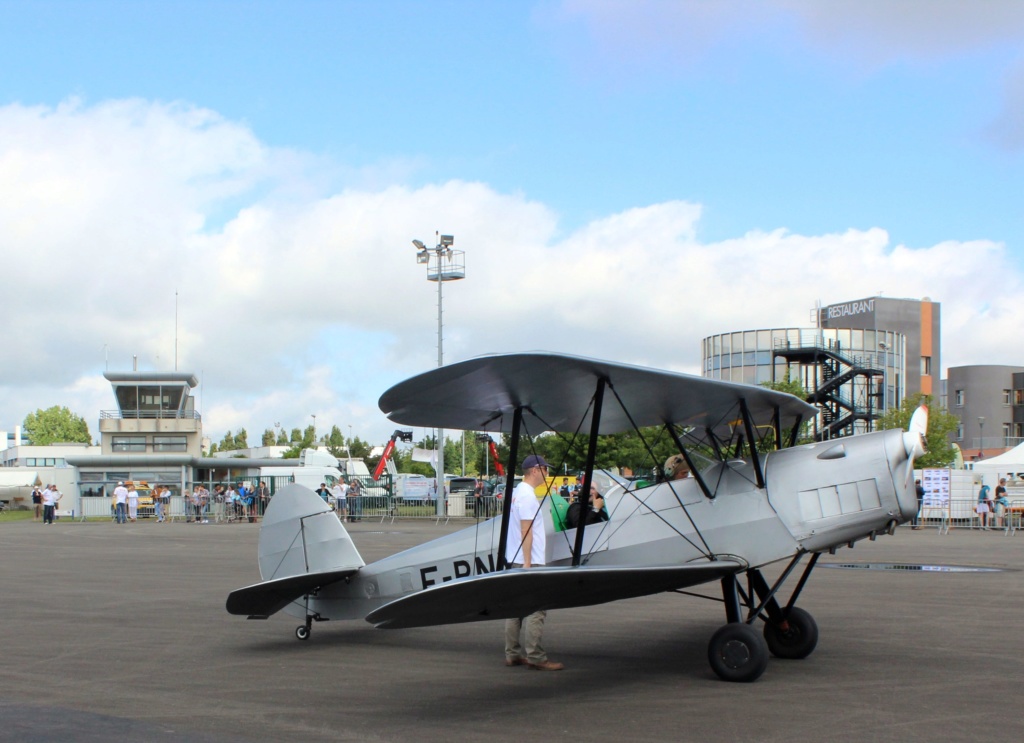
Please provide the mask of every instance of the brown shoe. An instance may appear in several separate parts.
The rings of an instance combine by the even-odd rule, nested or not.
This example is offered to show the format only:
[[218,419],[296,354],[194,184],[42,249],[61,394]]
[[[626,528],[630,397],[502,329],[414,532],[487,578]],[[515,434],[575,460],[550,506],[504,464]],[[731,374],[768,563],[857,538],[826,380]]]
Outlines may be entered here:
[[534,670],[551,671],[556,671],[564,669],[564,664],[547,660],[539,663],[528,663],[529,668]]
[[506,658],[505,663],[506,667],[513,667],[527,664],[526,659],[522,657],[517,657],[513,658]]

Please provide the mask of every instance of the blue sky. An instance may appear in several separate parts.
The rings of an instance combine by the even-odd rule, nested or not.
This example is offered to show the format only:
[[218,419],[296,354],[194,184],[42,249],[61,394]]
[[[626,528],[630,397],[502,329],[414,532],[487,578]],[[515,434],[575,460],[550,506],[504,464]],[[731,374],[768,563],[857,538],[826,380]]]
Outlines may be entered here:
[[[452,2],[0,2],[0,189],[12,195],[0,209],[0,244],[25,258],[3,281],[25,331],[12,334],[0,397],[0,429],[13,427],[31,407],[67,402],[89,418],[112,403],[101,374],[104,355],[125,369],[133,353],[154,369],[173,359],[167,317],[180,290],[179,355],[204,375],[204,421],[212,436],[242,425],[257,433],[277,419],[301,427],[314,412],[375,440],[391,432],[374,404],[387,385],[429,366],[435,354],[433,289],[412,260],[410,238],[451,231],[467,254],[468,279],[446,291],[446,356],[450,361],[492,351],[544,348],[695,371],[701,337],[726,330],[805,323],[810,306],[884,292],[891,296],[929,296],[943,303],[943,365],[1022,360],[998,340],[1016,329],[1011,299],[1020,288],[1024,209],[1024,6],[1016,2],[813,2],[809,0]],[[22,314],[45,276],[77,322],[53,321],[62,307]],[[534,317],[546,332],[522,333]]]

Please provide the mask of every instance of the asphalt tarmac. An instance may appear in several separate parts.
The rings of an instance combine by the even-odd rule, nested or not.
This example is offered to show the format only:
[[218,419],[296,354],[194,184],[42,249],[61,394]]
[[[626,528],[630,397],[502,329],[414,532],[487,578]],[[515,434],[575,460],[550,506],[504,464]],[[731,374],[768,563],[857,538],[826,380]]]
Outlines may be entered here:
[[[706,661],[706,642],[725,619],[721,604],[672,594],[549,613],[544,639],[551,658],[567,664],[561,673],[503,667],[502,622],[392,631],[377,630],[362,622],[318,622],[306,643],[295,640],[296,619],[281,614],[263,622],[229,616],[223,607],[228,591],[257,581],[257,525],[60,523],[50,526],[23,522],[0,525],[0,741],[446,741],[546,741],[561,737],[587,741],[1016,741],[1024,739],[1019,697],[1024,679],[1024,535],[962,530],[949,535],[907,529],[823,558],[823,563],[887,563],[1004,567],[996,573],[818,568],[799,602],[820,624],[816,653],[801,661],[772,660],[760,681],[732,685],[715,678]],[[354,540],[367,562],[455,530],[457,525],[408,522],[351,524]]]

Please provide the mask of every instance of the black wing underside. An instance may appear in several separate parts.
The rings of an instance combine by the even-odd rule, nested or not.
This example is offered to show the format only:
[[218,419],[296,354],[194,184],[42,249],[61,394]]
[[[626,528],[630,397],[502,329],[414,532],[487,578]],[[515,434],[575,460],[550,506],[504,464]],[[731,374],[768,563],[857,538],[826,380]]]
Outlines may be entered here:
[[684,588],[719,579],[743,569],[739,562],[723,560],[675,566],[635,567],[542,567],[510,570],[438,585],[394,601],[371,612],[365,619],[379,628],[396,629],[522,617],[535,611],[586,606]]
[[600,423],[600,434],[617,433],[639,427],[670,423],[720,431],[728,428],[742,399],[755,426],[770,425],[776,416],[784,429],[815,415],[818,409],[793,396],[762,387],[714,380],[685,374],[558,354],[540,352],[485,356],[431,370],[393,386],[380,397],[379,407],[392,421],[405,425],[510,433],[515,409],[522,407],[526,430],[535,432],[550,430],[569,433],[589,428],[590,403],[598,380],[604,378],[614,392],[607,398]]

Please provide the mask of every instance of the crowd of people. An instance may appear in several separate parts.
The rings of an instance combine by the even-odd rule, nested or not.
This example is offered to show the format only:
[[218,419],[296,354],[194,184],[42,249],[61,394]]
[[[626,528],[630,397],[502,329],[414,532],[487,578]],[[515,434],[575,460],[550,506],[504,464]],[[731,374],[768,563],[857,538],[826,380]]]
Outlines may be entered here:
[[982,530],[989,530],[993,528],[1004,528],[1006,524],[1006,513],[1011,504],[1007,496],[1006,478],[1000,478],[993,495],[988,485],[983,483],[979,489],[978,500],[974,511],[978,514]]
[[363,485],[357,477],[351,477],[347,482],[343,477],[331,487],[322,482],[316,492],[328,503],[333,505],[335,512],[342,521],[352,522],[363,521]]

